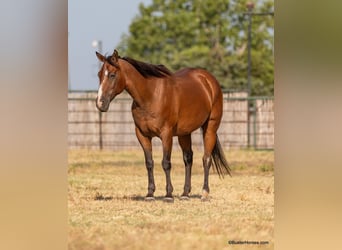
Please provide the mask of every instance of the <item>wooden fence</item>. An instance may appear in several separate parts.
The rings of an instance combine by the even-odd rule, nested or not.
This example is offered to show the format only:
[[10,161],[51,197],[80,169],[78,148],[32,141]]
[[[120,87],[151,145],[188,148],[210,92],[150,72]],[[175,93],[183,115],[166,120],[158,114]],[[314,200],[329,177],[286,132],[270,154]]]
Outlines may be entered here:
[[[108,112],[102,113],[97,110],[95,104],[96,92],[68,92],[68,145],[70,149],[82,148],[91,149],[99,149],[120,150],[140,148],[135,132],[134,124],[131,112],[131,106],[132,100],[127,93],[123,93],[117,97],[111,104]],[[273,149],[274,145],[274,103],[273,98],[266,97],[254,98],[249,99],[251,104],[249,109],[250,115],[250,126],[248,130],[248,100],[246,93],[240,92],[224,93],[223,118],[218,132],[221,144],[225,148],[245,148],[252,147],[258,149]],[[203,145],[201,131],[198,129],[192,134],[193,148],[202,148]],[[157,138],[153,138],[153,147],[161,147],[161,141]],[[174,137],[174,146],[178,145],[178,141]],[[249,130],[249,141],[248,138],[248,132]]]

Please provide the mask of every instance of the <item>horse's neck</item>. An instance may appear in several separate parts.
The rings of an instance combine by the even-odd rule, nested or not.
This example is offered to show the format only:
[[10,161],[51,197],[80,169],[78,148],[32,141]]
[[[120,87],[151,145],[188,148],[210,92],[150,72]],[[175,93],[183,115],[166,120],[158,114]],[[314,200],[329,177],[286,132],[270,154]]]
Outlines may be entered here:
[[127,62],[123,60],[122,69],[123,69],[126,81],[126,90],[137,104],[139,104],[139,106],[142,106],[147,103],[151,101],[153,95],[154,89],[154,85],[151,81],[151,84],[148,79],[144,78],[136,69]]

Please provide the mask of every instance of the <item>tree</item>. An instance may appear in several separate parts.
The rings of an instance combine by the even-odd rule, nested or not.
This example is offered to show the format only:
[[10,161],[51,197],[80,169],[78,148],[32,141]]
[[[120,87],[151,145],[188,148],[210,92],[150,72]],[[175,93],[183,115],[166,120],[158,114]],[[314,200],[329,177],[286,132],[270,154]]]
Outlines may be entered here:
[[[129,29],[131,33],[123,36],[119,48],[122,54],[144,61],[157,64],[164,64],[172,70],[177,70],[184,67],[200,67],[205,68],[216,76],[223,88],[246,90],[247,80],[247,20],[244,14],[247,10],[246,5],[247,0],[154,0],[150,6],[139,5],[140,14],[132,22]],[[273,18],[268,16],[253,17],[252,38],[252,95],[273,95]],[[273,0],[261,0],[256,3],[255,12],[268,12],[273,11]]]

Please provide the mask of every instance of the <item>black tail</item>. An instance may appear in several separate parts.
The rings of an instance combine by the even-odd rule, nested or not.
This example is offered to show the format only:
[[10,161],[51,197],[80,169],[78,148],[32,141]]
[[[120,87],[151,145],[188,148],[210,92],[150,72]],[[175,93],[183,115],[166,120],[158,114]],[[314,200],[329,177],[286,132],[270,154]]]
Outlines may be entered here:
[[223,177],[224,177],[225,174],[229,174],[231,177],[231,171],[227,161],[225,157],[224,153],[220,144],[218,136],[216,138],[216,143],[211,156],[215,166],[217,172],[220,178]]

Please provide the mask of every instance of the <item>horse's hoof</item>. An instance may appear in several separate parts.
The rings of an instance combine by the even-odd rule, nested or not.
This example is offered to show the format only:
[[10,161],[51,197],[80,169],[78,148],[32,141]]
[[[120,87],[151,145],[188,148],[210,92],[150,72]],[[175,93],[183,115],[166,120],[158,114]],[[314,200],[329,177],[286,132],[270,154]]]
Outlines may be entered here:
[[180,200],[186,201],[190,200],[190,197],[188,196],[182,195],[180,198]]
[[165,202],[172,203],[174,202],[174,198],[172,197],[164,197],[163,201]]
[[203,190],[201,200],[202,202],[209,201],[210,201],[209,194],[209,192],[205,190]]
[[203,197],[202,195],[201,200],[202,202],[206,202],[210,201],[210,198],[208,197]]
[[155,198],[152,196],[146,196],[145,199],[145,201],[155,201]]

